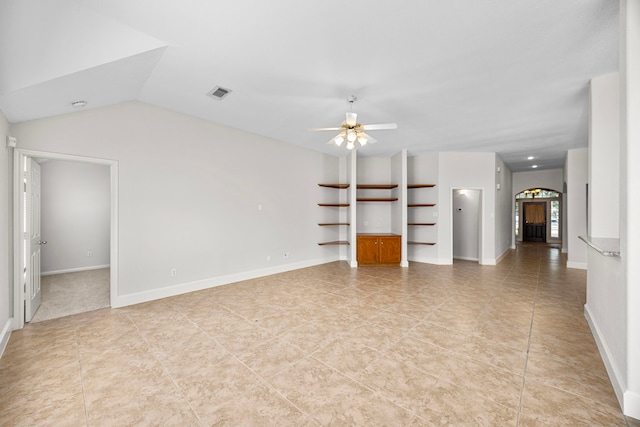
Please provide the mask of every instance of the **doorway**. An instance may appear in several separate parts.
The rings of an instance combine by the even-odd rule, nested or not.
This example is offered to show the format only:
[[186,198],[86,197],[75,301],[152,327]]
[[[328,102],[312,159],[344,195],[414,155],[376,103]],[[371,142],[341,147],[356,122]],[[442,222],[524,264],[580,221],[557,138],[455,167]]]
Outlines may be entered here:
[[[25,221],[27,210],[23,165],[32,164],[32,159],[39,159],[39,161],[58,160],[73,162],[80,164],[107,167],[108,173],[108,222],[109,226],[108,235],[108,275],[109,303],[113,307],[117,296],[118,260],[117,244],[118,224],[117,211],[118,189],[118,166],[117,161],[36,151],[32,150],[16,149],[14,153],[14,219],[14,249],[16,254],[25,254],[31,244],[24,238],[26,230],[33,226]],[[19,329],[24,326],[26,314],[25,303],[30,298],[33,287],[29,286],[29,275],[25,274],[28,268],[25,256],[17,256],[14,261],[14,329]]]
[[454,189],[452,192],[452,231],[453,259],[467,260],[481,262],[482,256],[481,212],[482,196],[482,191],[478,189]]

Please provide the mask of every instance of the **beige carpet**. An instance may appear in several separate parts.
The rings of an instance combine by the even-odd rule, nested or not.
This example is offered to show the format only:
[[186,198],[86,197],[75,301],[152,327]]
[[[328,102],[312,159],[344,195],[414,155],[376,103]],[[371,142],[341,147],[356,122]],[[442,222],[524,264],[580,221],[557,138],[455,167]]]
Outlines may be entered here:
[[41,277],[42,303],[31,322],[37,322],[95,310],[110,306],[110,268],[103,269],[43,276]]

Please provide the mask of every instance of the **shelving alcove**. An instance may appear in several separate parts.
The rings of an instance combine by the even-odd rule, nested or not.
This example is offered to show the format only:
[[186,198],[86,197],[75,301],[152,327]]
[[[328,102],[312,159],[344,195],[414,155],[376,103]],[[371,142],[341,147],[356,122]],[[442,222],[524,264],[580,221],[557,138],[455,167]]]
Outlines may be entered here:
[[[351,185],[347,183],[334,183],[324,184],[322,183],[317,185],[324,188],[338,189],[339,190],[348,189]],[[324,222],[318,223],[318,226],[323,227],[335,227],[350,226],[350,222],[341,222]],[[332,241],[319,242],[318,245],[323,246],[330,246],[349,245],[349,241],[345,240],[336,240]],[[323,207],[327,207],[342,208],[351,206],[349,203],[334,202],[336,203],[318,203],[318,206]]]
[[[359,266],[381,265],[399,265],[401,262],[401,242],[402,236],[390,233],[358,233],[356,237],[357,241],[357,248],[356,252],[357,260]],[[371,190],[392,190],[397,188],[398,184],[356,184],[357,190],[361,190],[356,198],[356,202],[394,202],[398,201],[398,197],[394,197],[389,195],[385,197],[363,197],[362,193]]]
[[[435,242],[421,240],[414,237],[412,240],[408,240],[407,243],[409,245],[421,245],[432,246],[436,244]],[[408,208],[429,208],[437,206],[435,203],[413,203],[411,202],[407,204]],[[407,226],[414,227],[429,227],[437,225],[435,222],[412,222],[407,222]],[[435,187],[435,184],[408,184],[406,189],[420,189],[431,188]],[[413,237],[418,233],[414,229],[410,233]],[[412,217],[419,216],[417,212],[412,215]]]

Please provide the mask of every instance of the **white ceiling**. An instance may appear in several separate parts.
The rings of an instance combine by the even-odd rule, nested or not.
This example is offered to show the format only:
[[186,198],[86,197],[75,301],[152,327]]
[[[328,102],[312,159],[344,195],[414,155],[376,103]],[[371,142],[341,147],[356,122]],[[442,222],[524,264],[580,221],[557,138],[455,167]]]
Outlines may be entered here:
[[[326,144],[334,132],[309,132],[307,128],[339,126],[348,108],[347,97],[352,94],[358,97],[353,109],[362,123],[398,122],[399,129],[370,132],[380,142],[360,149],[364,156],[389,156],[406,147],[412,155],[429,151],[496,151],[514,171],[529,170],[534,162],[542,169],[563,167],[567,149],[587,146],[588,79],[618,70],[618,1],[608,0],[476,0],[404,1],[326,0],[314,2],[295,0],[179,0],[0,0],[0,108],[12,123],[72,112],[71,101],[83,99],[89,109],[131,100],[138,100],[333,155],[344,155],[347,150]],[[233,90],[222,102],[205,96],[216,84]]]

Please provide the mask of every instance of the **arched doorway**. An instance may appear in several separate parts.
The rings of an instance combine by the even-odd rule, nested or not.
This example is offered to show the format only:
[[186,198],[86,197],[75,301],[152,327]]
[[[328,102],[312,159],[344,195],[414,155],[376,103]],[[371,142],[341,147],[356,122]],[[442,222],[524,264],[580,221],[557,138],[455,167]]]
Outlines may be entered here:
[[562,239],[562,194],[554,190],[539,188],[530,188],[515,195],[515,216],[514,220],[515,228],[515,238],[516,242],[528,242],[561,243]]

